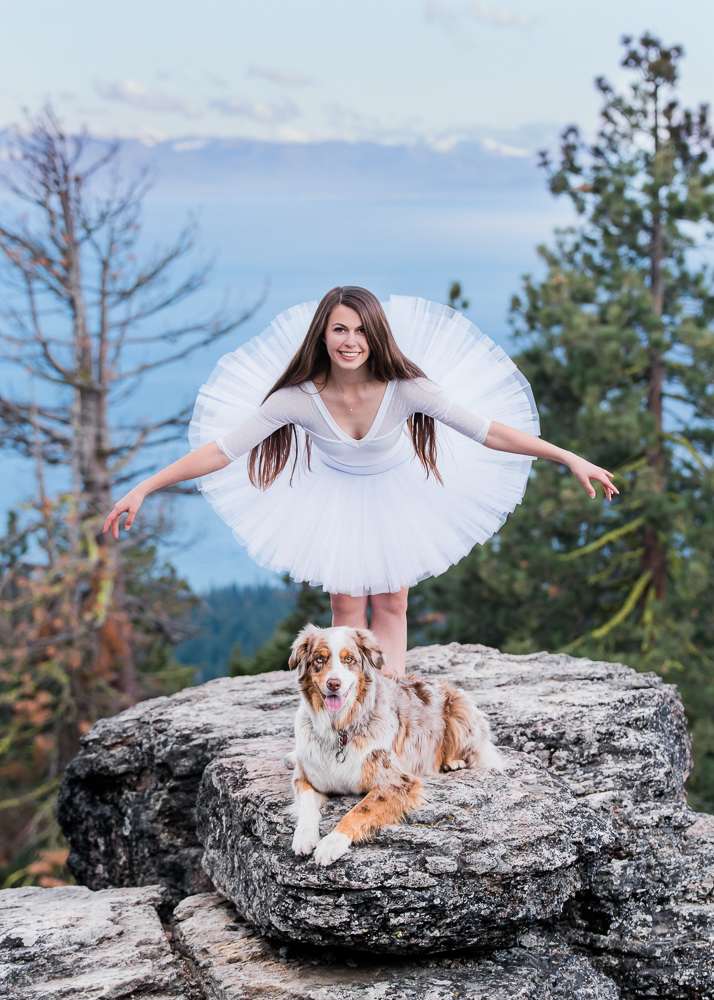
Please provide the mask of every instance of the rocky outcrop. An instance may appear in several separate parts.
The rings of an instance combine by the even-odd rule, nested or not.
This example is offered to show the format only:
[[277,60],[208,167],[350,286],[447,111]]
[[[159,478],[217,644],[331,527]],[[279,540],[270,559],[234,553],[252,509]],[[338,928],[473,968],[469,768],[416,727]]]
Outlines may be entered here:
[[212,893],[188,897],[174,911],[171,929],[165,931],[157,912],[167,898],[161,887],[93,891],[71,886],[52,889],[32,888],[0,891],[0,995],[6,1000],[100,1000],[311,1000],[450,1000],[455,997],[483,1000],[615,1000],[621,996],[615,984],[560,939],[531,932],[522,935],[518,944],[480,957],[463,954],[421,959],[376,958],[343,951],[279,944],[260,937],[236,912],[231,903]]
[[612,811],[617,840],[603,855],[591,888],[569,900],[559,924],[567,940],[594,955],[599,968],[613,976],[635,996],[714,998],[714,816],[700,815],[677,807],[668,811],[664,803],[652,806],[642,803],[639,808]]
[[[496,743],[513,751],[510,783],[538,773],[535,812],[556,800],[546,789],[559,787],[581,825],[577,835],[550,817],[547,837],[522,852],[536,859],[523,878],[532,880],[532,894],[511,877],[513,891],[503,922],[485,902],[479,931],[474,907],[474,934],[490,949],[526,932],[567,943],[631,996],[704,997],[714,994],[712,949],[714,862],[710,825],[687,808],[683,786],[689,766],[689,746],[679,694],[652,674],[639,674],[620,664],[600,663],[559,655],[508,656],[483,647],[451,645],[411,651],[410,666],[422,674],[438,674],[465,690],[489,717]],[[253,916],[260,925],[282,934],[277,885],[306,899],[333,892],[335,879],[349,880],[349,871],[366,878],[377,863],[360,861],[376,851],[384,864],[408,857],[415,885],[404,888],[405,898],[436,902],[436,887],[418,883],[421,878],[455,885],[451,854],[437,852],[427,828],[414,821],[385,830],[369,845],[354,847],[348,856],[318,874],[312,862],[282,856],[287,820],[247,777],[248,743],[270,736],[274,751],[279,740],[289,739],[297,696],[289,674],[275,674],[249,678],[224,679],[140,706],[92,728],[67,774],[62,791],[61,818],[72,847],[71,864],[79,879],[93,887],[161,882],[176,900],[210,885],[199,865],[203,850],[197,835],[198,819],[208,845],[207,868],[240,901],[239,874],[212,844],[222,844],[248,859],[248,840],[264,863],[252,876],[271,905]],[[438,778],[439,789],[467,790],[477,798],[484,821],[482,846],[470,853],[489,859],[488,838],[497,828],[495,784],[469,785],[472,775]],[[557,840],[564,829],[561,876],[538,867],[538,849]],[[468,836],[479,839],[478,810],[473,810]],[[464,844],[457,832],[457,871],[463,870]],[[350,802],[334,800],[325,824]],[[196,803],[202,775],[211,763],[204,781],[199,818]],[[416,835],[424,837],[424,850],[418,849]],[[343,895],[360,891],[345,884]]]
[[[59,818],[72,849],[68,864],[79,881],[92,888],[162,883],[176,901],[207,886],[200,864],[203,849],[196,835],[196,799],[203,770],[235,738],[290,737],[298,696],[293,676],[280,672],[250,677],[222,678],[167,698],[156,698],[94,725],[82,741],[82,750],[66,770],[60,794]],[[683,804],[683,776],[690,763],[682,706],[676,690],[653,675],[638,674],[627,667],[558,655],[508,656],[481,646],[454,645],[411,650],[408,667],[422,673],[440,674],[469,692],[489,717],[496,742],[536,757],[593,806],[665,799]]]
[[50,889],[34,888],[11,889],[0,892],[0,995],[7,1000],[59,1000],[63,998],[140,997],[144,1000],[190,1000],[190,992],[180,960],[173,953],[156,909],[168,900],[162,887],[113,889],[97,893],[76,885]]
[[532,932],[523,934],[518,946],[492,952],[486,957],[460,954],[446,957],[402,960],[383,956],[375,957],[338,950],[279,945],[258,936],[252,927],[243,923],[230,903],[213,894],[205,894],[187,898],[176,909],[174,934],[180,952],[192,963],[196,980],[213,1000],[405,1000],[525,1000],[617,1000],[621,993],[612,981],[597,971],[585,957],[573,952],[564,941]]
[[[237,741],[206,769],[199,798],[199,835],[205,846],[204,867],[216,887],[262,932],[281,939],[396,954],[511,945],[522,927],[559,915],[564,905],[587,881],[592,862],[613,838],[607,823],[579,803],[566,784],[524,753],[504,752],[505,774],[489,771],[459,771],[424,781],[426,803],[403,824],[378,831],[369,843],[353,847],[345,858],[327,869],[317,867],[311,858],[297,858],[290,849],[294,825],[287,812],[292,799],[291,780],[282,760],[291,742],[263,739]],[[326,835],[359,798],[339,795],[323,811],[321,832]]]
[[166,697],[145,701],[113,718],[98,721],[83,739],[81,752],[67,767],[60,792],[59,820],[72,848],[68,865],[79,882],[91,888],[163,884],[175,903],[187,895],[212,888],[201,867],[203,848],[196,836],[196,798],[203,770],[232,739],[290,733],[297,701],[293,678],[283,672],[251,677],[219,680]]

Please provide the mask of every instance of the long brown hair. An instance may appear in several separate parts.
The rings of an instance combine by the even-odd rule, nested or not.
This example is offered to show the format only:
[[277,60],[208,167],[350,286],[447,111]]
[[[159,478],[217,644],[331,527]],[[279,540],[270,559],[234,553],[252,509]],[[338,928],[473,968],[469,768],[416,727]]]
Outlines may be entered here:
[[[421,369],[404,355],[396,344],[380,302],[371,292],[356,286],[335,287],[327,293],[319,304],[303,342],[283,373],[267,394],[265,400],[280,389],[328,377],[331,364],[324,339],[331,312],[341,303],[358,313],[370,351],[367,361],[371,375],[378,381],[407,380],[425,376]],[[294,451],[293,474],[298,460],[297,428],[291,423],[281,427],[250,451],[249,475],[252,485],[266,490],[282,472]],[[436,464],[437,450],[434,419],[422,413],[415,413],[407,420],[415,452],[428,475],[432,473],[442,483]],[[310,467],[310,443],[306,436],[307,463]]]

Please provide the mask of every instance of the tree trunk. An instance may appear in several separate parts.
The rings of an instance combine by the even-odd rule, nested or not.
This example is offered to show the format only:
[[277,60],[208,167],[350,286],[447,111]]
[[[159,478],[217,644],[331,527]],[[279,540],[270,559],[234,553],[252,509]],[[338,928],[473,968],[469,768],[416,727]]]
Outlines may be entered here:
[[[646,448],[646,463],[654,474],[651,486],[657,494],[663,492],[665,487],[664,475],[665,455],[662,434],[664,366],[660,333],[664,299],[662,275],[662,264],[664,253],[659,187],[656,182],[653,197],[652,231],[650,256],[651,264],[650,276],[653,310],[660,321],[654,345],[650,337],[647,409],[654,419],[655,438]],[[666,574],[666,551],[655,529],[648,525],[643,529],[643,570],[651,573],[651,588],[654,592],[656,600],[661,601],[665,597]],[[657,93],[655,89],[654,102],[654,142],[655,154],[653,166],[655,177],[658,169],[659,135]]]
[[[110,442],[106,404],[108,388],[104,352],[100,349],[100,357],[94,358],[87,324],[83,290],[80,249],[75,233],[76,221],[70,190],[69,177],[60,196],[63,210],[66,241],[66,285],[73,317],[73,337],[75,348],[75,381],[74,434],[77,471],[81,486],[85,519],[97,519],[92,531],[100,551],[92,591],[88,599],[94,606],[84,608],[102,622],[99,632],[99,642],[94,670],[133,702],[136,698],[135,666],[132,650],[132,625],[123,608],[124,589],[118,552],[108,547],[101,522],[111,508],[109,472],[107,464]],[[106,333],[105,292],[102,286],[102,334]],[[102,346],[106,339],[103,335],[100,339]],[[107,607],[98,605],[106,600]]]

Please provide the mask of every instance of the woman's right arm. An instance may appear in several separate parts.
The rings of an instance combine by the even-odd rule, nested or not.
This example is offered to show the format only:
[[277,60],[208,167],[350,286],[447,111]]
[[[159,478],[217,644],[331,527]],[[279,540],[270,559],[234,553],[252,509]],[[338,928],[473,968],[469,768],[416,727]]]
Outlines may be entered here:
[[132,525],[138,510],[146,496],[154,491],[176,483],[208,475],[227,466],[233,461],[245,455],[281,426],[293,422],[301,425],[303,417],[300,407],[305,402],[298,386],[277,390],[248,418],[237,427],[220,438],[195,450],[139,484],[117,503],[105,521],[104,534],[111,529],[114,537],[118,539],[119,519],[122,513],[128,513],[124,528],[129,529]]
[[183,457],[149,478],[140,483],[115,504],[114,508],[105,521],[104,534],[111,529],[115,539],[118,539],[119,519],[124,512],[128,514],[125,524],[126,530],[130,528],[138,511],[146,496],[158,489],[181,482],[207,475],[229,465],[230,461],[215,442],[211,442]]

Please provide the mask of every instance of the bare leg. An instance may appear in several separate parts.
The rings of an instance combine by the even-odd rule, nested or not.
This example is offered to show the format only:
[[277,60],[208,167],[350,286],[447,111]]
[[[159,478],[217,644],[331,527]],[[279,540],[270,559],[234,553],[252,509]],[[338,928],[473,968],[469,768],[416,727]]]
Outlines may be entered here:
[[365,629],[368,627],[367,618],[368,597],[353,597],[349,595],[337,594],[331,594],[332,626],[346,626]]
[[404,676],[407,644],[407,626],[406,615],[408,600],[408,588],[404,587],[399,592],[371,595],[372,611],[372,631],[376,634],[385,657],[386,663],[383,673],[397,677]]

